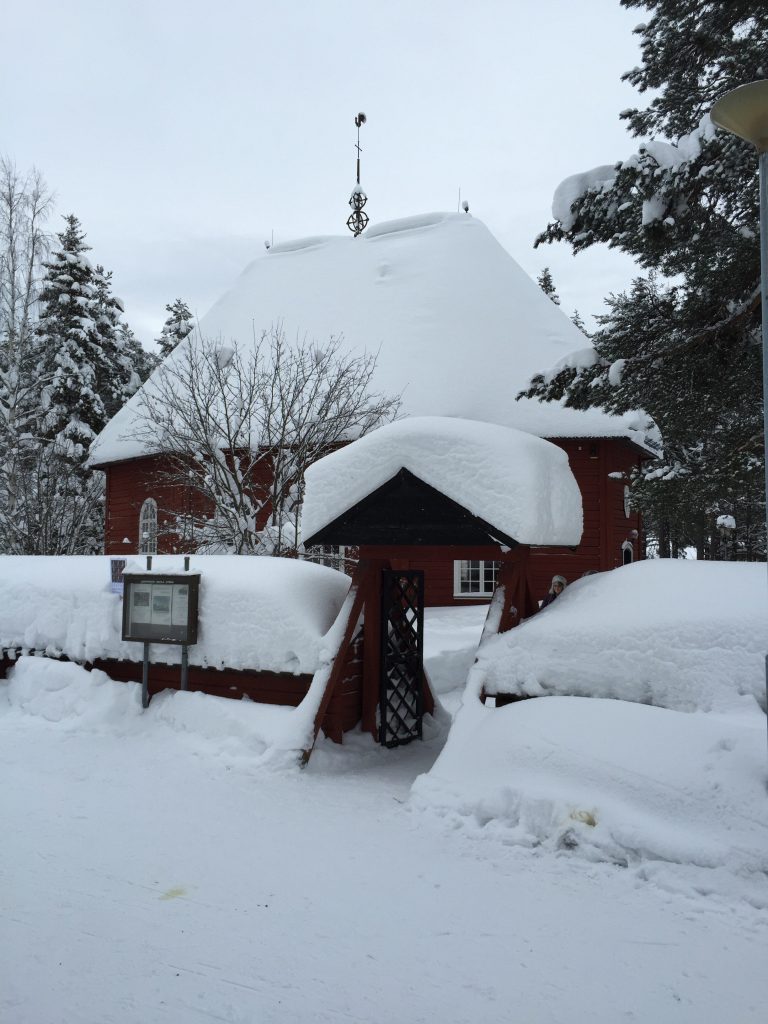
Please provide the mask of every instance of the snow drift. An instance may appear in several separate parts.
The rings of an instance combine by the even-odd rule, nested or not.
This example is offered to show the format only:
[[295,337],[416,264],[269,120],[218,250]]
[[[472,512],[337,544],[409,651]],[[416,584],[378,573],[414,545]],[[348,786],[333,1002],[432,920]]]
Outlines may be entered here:
[[[764,657],[768,647],[766,565],[659,560],[643,562],[585,578],[569,586],[552,605],[518,627],[481,644],[445,748],[431,771],[413,785],[414,804],[471,831],[496,834],[508,842],[629,866],[663,886],[721,893],[768,907],[768,818]],[[479,702],[481,688],[491,693],[546,696],[493,709]]]
[[492,710],[475,703],[460,709],[444,749],[431,771],[417,779],[413,788],[413,804],[469,828],[502,836],[509,842],[571,853],[592,860],[604,860],[659,876],[662,884],[680,884],[662,873],[659,865],[688,865],[699,869],[688,882],[768,906],[768,801],[766,797],[765,717],[754,709],[744,714],[687,714],[620,701],[550,698],[527,701]]

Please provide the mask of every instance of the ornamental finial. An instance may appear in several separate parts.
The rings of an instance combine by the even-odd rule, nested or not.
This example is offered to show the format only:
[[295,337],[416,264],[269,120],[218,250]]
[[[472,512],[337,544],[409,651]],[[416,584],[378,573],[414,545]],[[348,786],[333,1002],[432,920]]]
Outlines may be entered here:
[[356,148],[357,152],[356,171],[356,183],[349,200],[349,205],[353,211],[347,220],[347,225],[355,237],[361,234],[369,222],[368,215],[362,210],[368,200],[360,184],[360,155],[361,149],[359,141],[360,137],[360,128],[367,120],[365,113],[361,112],[355,116],[355,124],[357,128],[357,139]]

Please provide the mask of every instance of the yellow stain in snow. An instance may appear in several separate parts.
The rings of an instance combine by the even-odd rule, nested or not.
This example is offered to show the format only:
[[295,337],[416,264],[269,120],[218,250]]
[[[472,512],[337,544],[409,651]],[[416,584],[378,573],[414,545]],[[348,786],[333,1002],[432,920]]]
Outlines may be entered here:
[[158,898],[161,900],[170,900],[182,897],[186,895],[186,889],[182,887],[175,887],[167,890]]

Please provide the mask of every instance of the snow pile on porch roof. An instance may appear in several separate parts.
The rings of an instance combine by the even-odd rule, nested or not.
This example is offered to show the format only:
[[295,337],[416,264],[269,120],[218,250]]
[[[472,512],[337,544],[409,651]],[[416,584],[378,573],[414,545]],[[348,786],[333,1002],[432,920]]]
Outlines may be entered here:
[[[349,577],[323,566],[287,559],[251,556],[192,556],[189,571],[201,573],[198,644],[189,647],[189,664],[205,667],[311,674],[318,668],[323,637],[337,616],[349,588]],[[139,662],[144,654],[142,643],[122,641],[122,600],[110,591],[110,558],[106,556],[45,557],[0,556],[0,648],[40,652],[81,662],[115,658]],[[180,664],[181,647],[152,643],[152,661]],[[153,555],[153,569],[165,573],[183,572],[182,557]]]
[[383,427],[315,463],[307,471],[301,535],[310,538],[404,469],[519,543],[538,545],[578,545],[583,527],[581,492],[571,471],[566,453],[551,443],[517,430],[486,423],[445,417],[412,417]]
[[[246,348],[264,331],[281,324],[288,340],[305,337],[323,343],[341,335],[345,351],[379,353],[372,388],[386,394],[403,394],[403,414],[452,416],[491,422],[548,437],[628,437],[642,445],[649,420],[644,415],[610,416],[598,410],[583,413],[551,403],[514,399],[531,378],[586,344],[584,336],[492,236],[484,224],[469,215],[436,213],[375,225],[359,237],[315,237],[274,245],[250,264],[233,287],[200,321],[200,334],[230,346],[233,341]],[[103,430],[90,450],[93,465],[145,455],[147,447],[134,436],[141,401],[136,395]],[[196,344],[194,336],[182,344]]]

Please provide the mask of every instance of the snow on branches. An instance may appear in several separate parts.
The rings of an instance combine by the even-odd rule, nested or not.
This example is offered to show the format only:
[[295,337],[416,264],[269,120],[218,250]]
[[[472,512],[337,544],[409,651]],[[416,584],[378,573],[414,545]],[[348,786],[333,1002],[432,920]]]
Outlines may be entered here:
[[341,443],[359,437],[395,417],[401,400],[368,391],[377,359],[372,355],[353,356],[344,353],[339,338],[322,345],[305,340],[289,345],[281,329],[275,327],[246,349],[195,335],[158,369],[140,394],[141,412],[136,435],[165,458],[158,482],[185,496],[183,513],[176,505],[163,509],[168,530],[199,551],[295,555],[299,544],[304,472],[309,465]]

